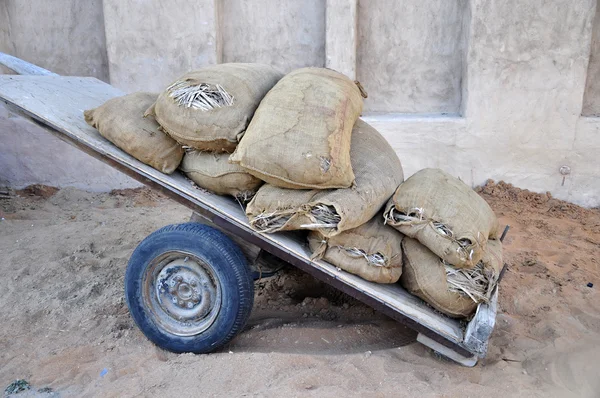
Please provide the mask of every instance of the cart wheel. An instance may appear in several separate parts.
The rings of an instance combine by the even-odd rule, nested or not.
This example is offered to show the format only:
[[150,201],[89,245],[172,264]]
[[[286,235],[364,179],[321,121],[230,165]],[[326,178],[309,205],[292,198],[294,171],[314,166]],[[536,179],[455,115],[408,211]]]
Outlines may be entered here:
[[250,270],[241,251],[226,235],[211,227],[196,222],[166,226],[151,234],[138,245],[129,261],[125,277],[125,295],[131,315],[142,332],[156,345],[173,352],[207,353],[216,350],[230,341],[244,326],[251,312],[254,296],[254,288]]

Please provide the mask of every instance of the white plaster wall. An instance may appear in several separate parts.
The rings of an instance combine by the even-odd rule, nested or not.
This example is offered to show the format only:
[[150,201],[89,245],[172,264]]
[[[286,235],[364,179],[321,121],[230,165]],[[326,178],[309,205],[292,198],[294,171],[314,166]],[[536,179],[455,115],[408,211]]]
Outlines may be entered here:
[[[15,53],[15,48],[13,43],[10,38],[10,25],[8,9],[7,4],[8,6],[8,1],[2,1],[0,4],[0,51],[13,54]],[[2,65],[0,65],[0,73],[5,74],[10,72],[10,70]]]
[[358,0],[358,25],[357,78],[369,94],[369,100],[365,104],[365,110],[371,112],[430,113],[459,113],[461,94],[462,66],[464,55],[464,46],[462,32],[467,0],[431,0],[425,1],[403,0]]
[[357,2],[345,0],[327,0],[326,5],[326,35],[325,39],[326,67],[340,72],[346,75],[352,79],[356,79],[356,53],[358,40],[357,39]]
[[[108,68],[102,6],[102,0],[34,0],[30,1],[0,0],[0,50],[61,74],[92,76],[108,82]],[[18,188],[37,183],[59,186],[69,186],[96,191],[104,191],[116,188],[137,187],[139,183],[56,138],[38,126],[0,106],[0,185],[9,185]],[[7,68],[1,67],[0,74],[13,73]]]
[[[508,181],[518,186],[540,192],[549,191],[556,197],[587,206],[600,206],[600,119],[581,116],[590,49],[592,25],[596,2],[592,0],[563,0],[523,2],[516,0],[471,0],[466,18],[468,48],[463,79],[462,117],[442,117],[434,115],[372,114],[367,119],[383,133],[402,159],[408,176],[424,167],[441,167],[473,186],[483,184],[488,178]],[[559,170],[561,166],[569,166],[572,172],[564,180]]]
[[262,0],[258,1],[236,0],[222,0],[221,32],[223,43],[223,62],[258,62],[270,64],[285,72],[307,66],[316,66],[323,67],[325,63],[325,0]]
[[600,122],[599,118],[593,117],[582,117],[578,121],[575,137],[572,148],[567,157],[567,163],[572,169],[568,193],[564,198],[570,201],[591,207],[596,207],[600,206]]
[[[161,89],[180,73],[207,64],[236,61],[268,62],[285,70],[307,65],[324,65],[356,75],[369,92],[364,117],[383,133],[402,159],[407,176],[424,167],[441,167],[474,186],[484,183],[486,179],[502,180],[539,192],[550,191],[554,196],[587,206],[600,206],[600,118],[580,115],[597,115],[600,107],[599,19],[595,0],[432,0],[428,2],[404,0],[336,0],[280,1],[204,0],[200,1],[118,0],[91,1],[59,0],[24,2],[0,0],[0,50],[23,57],[62,74],[89,75],[94,71],[86,66],[94,59],[69,32],[81,32],[86,24],[90,35],[99,38],[97,17],[103,17],[111,83],[126,91]],[[0,178],[19,185],[36,182],[106,189],[136,183],[72,148],[39,129],[0,112]],[[563,180],[558,168],[569,165],[572,173]],[[50,8],[59,16],[47,19]],[[65,40],[74,40],[74,49]],[[56,167],[57,153],[62,163]]]
[[597,6],[594,21],[591,46],[589,63],[587,75],[587,82],[585,92],[582,114],[586,116],[600,116],[600,7]]
[[157,92],[162,90],[183,73],[206,65],[218,63],[219,59],[217,55],[215,0],[168,0],[104,0],[104,9],[110,77],[111,84],[126,92],[143,91]]
[[469,170],[463,167],[464,158],[457,146],[457,141],[467,133],[467,122],[464,118],[438,115],[381,115],[363,116],[363,119],[376,128],[390,143],[402,161],[405,178],[424,168],[441,168],[470,184],[474,179]]
[[[551,191],[555,196],[589,206],[599,206],[600,200],[582,196],[582,186],[576,181],[586,181],[599,172],[598,162],[575,145],[582,106],[590,48],[592,25],[596,2],[592,0],[538,0],[530,2],[515,0],[472,0],[467,67],[465,115],[467,122],[467,133],[457,141],[457,147],[467,155],[461,161],[463,169],[472,171],[474,184],[480,184],[487,178],[502,179],[535,191]],[[572,174],[563,182],[558,170],[563,165],[571,166]],[[600,180],[593,196],[599,197]]]
[[0,104],[0,186],[9,185],[17,189],[33,184],[45,184],[55,186],[69,186],[94,191],[108,191],[113,189],[137,187],[142,185],[107,165],[97,160],[55,137],[37,125],[23,118],[8,111],[6,107]]
[[29,1],[15,0],[1,0],[0,5],[0,50],[57,73],[96,77],[108,82],[108,69],[104,28],[104,18],[102,10],[102,0],[33,0]]

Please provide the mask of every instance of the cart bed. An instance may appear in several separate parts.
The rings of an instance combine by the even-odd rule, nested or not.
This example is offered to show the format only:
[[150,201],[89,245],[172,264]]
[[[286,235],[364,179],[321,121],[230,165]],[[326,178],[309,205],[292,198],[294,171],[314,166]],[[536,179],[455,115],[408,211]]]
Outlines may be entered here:
[[64,141],[71,143],[92,156],[114,167],[137,180],[156,189],[207,218],[218,226],[250,242],[362,301],[419,332],[419,341],[464,364],[474,366],[477,356],[484,357],[487,347],[487,341],[494,325],[496,310],[497,290],[490,305],[480,305],[477,314],[466,329],[465,324],[440,314],[419,299],[406,292],[399,284],[387,285],[372,283],[340,270],[324,261],[310,261],[310,252],[300,234],[291,233],[262,234],[251,229],[243,210],[235,200],[197,189],[179,172],[168,176],[142,163],[110,143],[84,121],[83,111],[96,107],[113,97],[124,95],[121,91],[94,78],[51,76],[31,76],[1,75],[0,80],[0,97],[12,111],[23,115]]

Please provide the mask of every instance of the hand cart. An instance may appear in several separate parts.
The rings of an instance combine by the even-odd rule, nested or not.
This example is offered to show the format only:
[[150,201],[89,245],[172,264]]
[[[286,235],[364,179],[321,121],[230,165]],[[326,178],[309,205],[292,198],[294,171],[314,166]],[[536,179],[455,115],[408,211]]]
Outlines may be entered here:
[[480,304],[473,318],[467,323],[444,316],[404,290],[399,284],[387,285],[371,283],[322,261],[311,261],[310,252],[300,233],[263,234],[252,230],[240,205],[232,199],[196,189],[182,174],[166,175],[138,161],[106,140],[83,120],[83,111],[100,105],[108,99],[125,94],[115,88],[94,78],[61,76],[0,52],[0,63],[23,75],[0,75],[0,98],[10,111],[27,118],[50,133],[191,209],[194,215],[191,223],[167,226],[148,236],[134,251],[126,271],[125,292],[131,314],[142,331],[157,345],[176,352],[210,352],[224,345],[241,331],[251,311],[254,297],[252,276],[240,246],[245,246],[246,256],[250,247],[263,258],[278,258],[303,270],[418,332],[417,341],[464,366],[473,366],[486,355],[489,338],[495,323],[498,294],[497,287],[489,304]]

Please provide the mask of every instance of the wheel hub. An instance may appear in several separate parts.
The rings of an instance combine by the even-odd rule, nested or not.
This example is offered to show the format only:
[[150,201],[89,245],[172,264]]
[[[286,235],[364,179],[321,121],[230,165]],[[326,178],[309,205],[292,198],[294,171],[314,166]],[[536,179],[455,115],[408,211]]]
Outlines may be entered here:
[[214,321],[219,311],[221,303],[221,294],[219,285],[212,267],[198,258],[192,255],[171,252],[161,256],[153,261],[149,266],[144,290],[155,318],[160,325],[171,333],[182,336],[190,336],[198,334],[207,329]]
[[[208,286],[208,281],[201,282],[201,276],[187,269],[178,267],[174,272],[174,276],[168,277],[166,281],[161,278],[158,282],[160,285],[166,282],[169,285],[168,294],[171,300],[177,307],[185,309],[190,309],[202,301],[202,290],[206,284]],[[165,293],[164,289],[161,289],[160,294]]]

